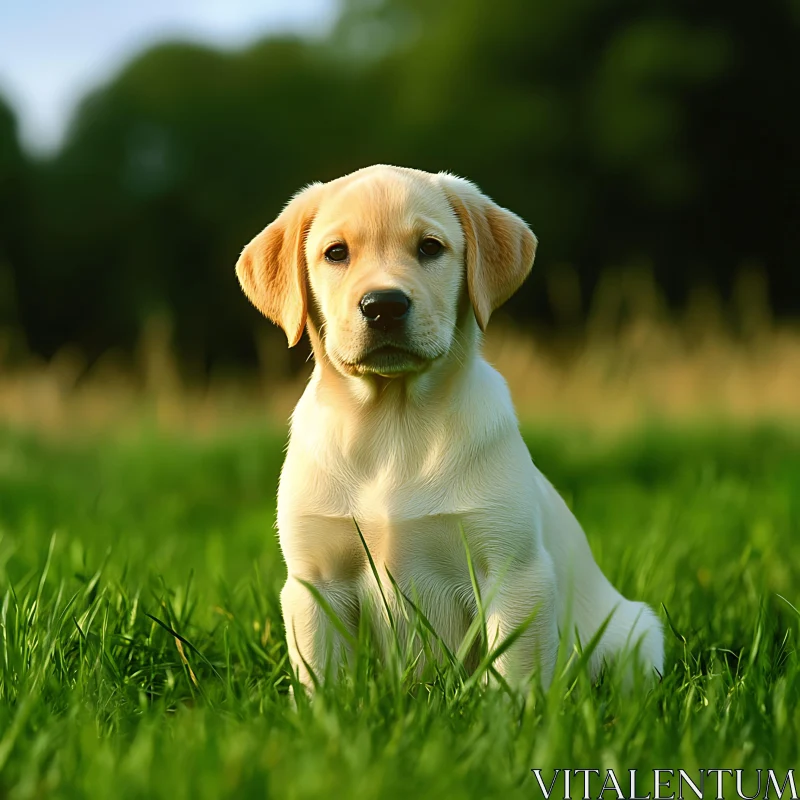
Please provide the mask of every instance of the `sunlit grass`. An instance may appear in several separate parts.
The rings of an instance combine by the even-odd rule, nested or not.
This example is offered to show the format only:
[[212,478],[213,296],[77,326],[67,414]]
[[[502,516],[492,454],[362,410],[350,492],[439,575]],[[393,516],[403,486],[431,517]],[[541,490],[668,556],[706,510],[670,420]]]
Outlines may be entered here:
[[[607,768],[795,768],[800,758],[800,668],[796,651],[800,614],[800,437],[790,429],[716,430],[655,429],[610,444],[577,431],[535,431],[528,437],[533,455],[582,520],[597,558],[609,578],[628,596],[648,601],[660,611],[667,634],[667,665],[663,681],[650,692],[625,696],[612,674],[592,686],[577,656],[565,653],[551,691],[512,696],[500,685],[474,678],[445,656],[417,671],[414,647],[403,641],[395,659],[377,657],[366,628],[359,632],[353,669],[321,689],[313,703],[292,699],[277,595],[285,575],[274,532],[274,495],[285,435],[258,428],[200,439],[145,430],[122,437],[88,437],[60,443],[7,431],[0,440],[0,796],[135,797],[540,797],[530,768]],[[436,636],[408,606],[419,646],[437,650]],[[481,641],[480,624],[469,635]]]

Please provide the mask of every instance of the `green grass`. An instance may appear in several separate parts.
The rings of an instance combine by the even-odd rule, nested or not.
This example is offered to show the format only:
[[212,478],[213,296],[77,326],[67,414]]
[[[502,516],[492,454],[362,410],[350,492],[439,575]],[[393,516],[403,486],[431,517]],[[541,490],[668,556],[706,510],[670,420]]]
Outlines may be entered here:
[[273,528],[275,487],[282,458],[283,434],[256,429],[203,441],[143,431],[139,436],[58,442],[5,430],[0,439],[0,798],[57,797],[171,798],[258,797],[539,797],[531,768],[615,769],[796,768],[800,765],[800,668],[796,651],[800,622],[800,547],[800,440],[796,433],[766,427],[758,430],[657,431],[607,444],[576,432],[532,433],[528,439],[535,459],[579,516],[605,574],[628,596],[668,609],[666,675],[652,692],[626,698],[611,677],[593,686],[574,664],[546,696],[536,687],[519,699],[443,668],[415,679],[397,664],[380,662],[365,646],[355,673],[295,709],[287,693],[289,681],[277,595],[285,575]]

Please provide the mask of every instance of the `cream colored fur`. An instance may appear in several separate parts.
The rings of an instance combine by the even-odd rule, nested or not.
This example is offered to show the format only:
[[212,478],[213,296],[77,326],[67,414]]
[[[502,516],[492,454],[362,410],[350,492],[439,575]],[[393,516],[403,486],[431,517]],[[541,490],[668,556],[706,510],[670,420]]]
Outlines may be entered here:
[[[496,205],[463,179],[380,165],[304,190],[244,251],[236,269],[250,299],[285,330],[292,345],[307,327],[313,347],[316,368],[292,416],[290,441],[278,492],[278,530],[288,576],[281,598],[291,661],[301,681],[311,689],[310,669],[321,679],[347,657],[347,646],[303,581],[312,584],[354,633],[364,605],[380,610],[383,602],[353,521],[357,519],[392,604],[397,602],[386,572],[387,568],[408,596],[416,596],[431,624],[454,652],[478,612],[461,533],[462,525],[477,572],[491,642],[497,644],[537,608],[533,622],[495,666],[512,685],[519,685],[537,669],[545,686],[551,679],[561,636],[587,643],[607,617],[611,619],[590,663],[595,675],[606,662],[634,652],[640,669],[652,678],[663,669],[663,637],[660,622],[648,605],[623,599],[598,568],[580,525],[557,492],[534,465],[522,437],[505,380],[481,357],[481,331],[492,311],[517,289],[531,269],[537,240],[520,218]],[[401,332],[390,334],[370,329],[358,306],[363,294],[379,289],[400,289],[411,298],[410,312]],[[421,256],[418,247],[424,237],[434,237],[444,248],[434,259]],[[324,253],[337,243],[348,247],[347,263],[331,263]],[[389,625],[384,618],[377,626],[378,639],[389,646]]]

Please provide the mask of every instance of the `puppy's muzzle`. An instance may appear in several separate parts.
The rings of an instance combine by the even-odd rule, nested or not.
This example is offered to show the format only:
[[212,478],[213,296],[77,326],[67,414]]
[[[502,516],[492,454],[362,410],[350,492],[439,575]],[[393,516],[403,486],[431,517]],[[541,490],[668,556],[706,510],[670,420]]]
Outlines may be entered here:
[[369,327],[387,332],[398,328],[402,326],[408,315],[411,303],[410,299],[403,291],[393,289],[372,291],[364,295],[359,304],[361,312]]

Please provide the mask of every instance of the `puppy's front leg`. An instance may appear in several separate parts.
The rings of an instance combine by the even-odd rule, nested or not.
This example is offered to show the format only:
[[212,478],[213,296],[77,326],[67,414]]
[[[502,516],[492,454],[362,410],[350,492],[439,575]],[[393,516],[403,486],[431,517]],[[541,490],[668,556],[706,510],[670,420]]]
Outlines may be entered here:
[[512,565],[488,580],[484,595],[488,602],[486,613],[487,633],[490,650],[497,647],[535,612],[535,616],[521,635],[493,664],[511,686],[518,686],[537,669],[543,685],[546,690],[552,679],[557,657],[559,638],[557,621],[556,584],[552,561],[547,553],[542,553],[530,563]]
[[[281,603],[291,663],[301,683],[312,692],[314,688],[314,682],[310,670],[321,683],[328,676],[335,677],[339,667],[347,657],[347,643],[309,588],[290,573],[281,593]],[[353,621],[356,604],[354,594],[344,586],[335,587],[316,584],[316,588],[342,623],[351,630],[355,627]]]

